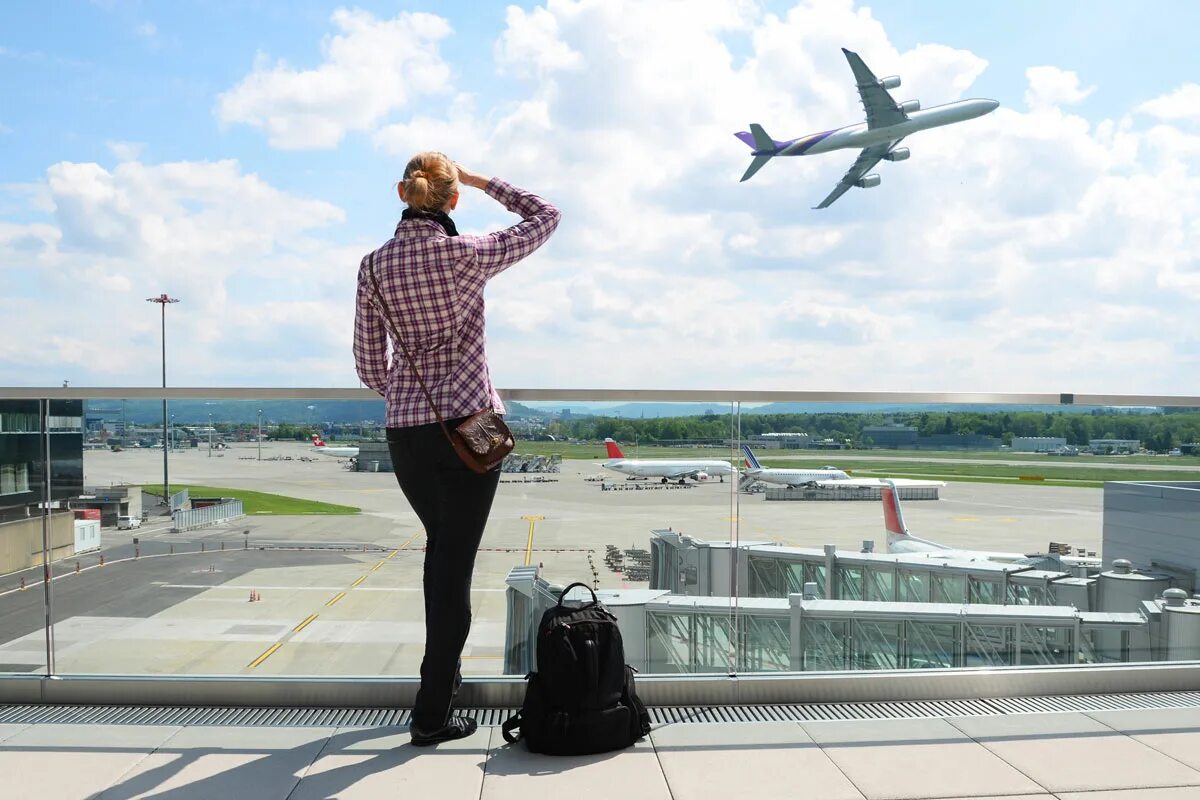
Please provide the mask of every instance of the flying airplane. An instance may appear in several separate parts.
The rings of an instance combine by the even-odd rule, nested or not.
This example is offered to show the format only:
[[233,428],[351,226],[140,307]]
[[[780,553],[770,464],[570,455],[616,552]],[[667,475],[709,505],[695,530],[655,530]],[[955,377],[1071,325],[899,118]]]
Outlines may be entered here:
[[354,458],[359,456],[359,447],[348,446],[348,447],[329,447],[318,434],[312,434],[312,442],[314,450],[321,454],[341,458]]
[[842,48],[854,74],[860,98],[866,113],[866,122],[812,134],[788,141],[771,140],[760,124],[751,124],[749,132],[739,132],[734,136],[752,148],[753,160],[740,181],[747,181],[773,157],[815,155],[841,149],[862,148],[858,158],[832,191],[815,209],[825,209],[852,187],[869,188],[880,185],[879,174],[868,174],[881,160],[902,161],[910,158],[909,148],[897,146],[904,138],[919,131],[977,118],[993,111],[1000,103],[989,99],[969,99],[921,110],[919,101],[913,99],[898,104],[887,91],[901,86],[901,78],[893,75],[879,80],[856,53]]
[[664,484],[671,480],[678,480],[682,485],[687,477],[696,480],[704,480],[711,476],[718,476],[723,483],[724,476],[734,473],[729,461],[717,460],[707,460],[627,459],[615,441],[606,437],[605,442],[609,459],[600,466],[632,477],[659,478]]

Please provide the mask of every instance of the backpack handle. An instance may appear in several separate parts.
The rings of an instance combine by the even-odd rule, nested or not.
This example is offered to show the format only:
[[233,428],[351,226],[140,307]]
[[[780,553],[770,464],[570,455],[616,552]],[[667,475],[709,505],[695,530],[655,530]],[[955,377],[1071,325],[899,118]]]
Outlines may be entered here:
[[575,587],[581,587],[586,589],[591,595],[592,599],[590,603],[586,603],[582,608],[598,605],[599,601],[594,591],[587,584],[580,582],[576,582],[567,586],[560,594],[556,607],[562,607],[563,603],[567,594]]

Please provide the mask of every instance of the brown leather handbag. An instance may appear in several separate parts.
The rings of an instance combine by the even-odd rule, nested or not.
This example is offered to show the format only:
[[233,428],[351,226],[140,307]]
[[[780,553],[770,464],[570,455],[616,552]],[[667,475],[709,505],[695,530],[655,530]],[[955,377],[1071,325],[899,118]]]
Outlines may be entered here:
[[374,268],[374,254],[369,255],[368,272],[378,309],[393,337],[399,345],[448,440],[461,461],[475,473],[484,474],[498,467],[506,455],[514,449],[515,443],[512,433],[502,418],[490,406],[471,415],[451,431],[436,405],[407,347],[392,322],[384,296],[380,290]]

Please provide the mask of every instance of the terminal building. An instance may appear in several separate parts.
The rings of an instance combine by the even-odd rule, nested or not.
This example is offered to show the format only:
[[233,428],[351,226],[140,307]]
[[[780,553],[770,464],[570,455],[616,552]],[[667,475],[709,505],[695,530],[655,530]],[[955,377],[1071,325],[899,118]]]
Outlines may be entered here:
[[1100,454],[1135,454],[1140,452],[1142,446],[1140,440],[1117,439],[1093,439],[1089,441],[1089,448],[1093,453]]
[[[1016,563],[938,561],[897,554],[838,551],[832,544],[821,548],[786,547],[767,542],[707,542],[668,529],[651,532],[649,588],[599,591],[599,597],[619,619],[629,662],[641,671],[677,673],[726,672],[734,662],[741,671],[849,670],[1184,660],[1200,659],[1200,599],[1193,598],[1200,552],[1200,483],[1162,485],[1106,484],[1104,552],[1138,559],[1118,558],[1105,570],[1076,565],[1053,553]],[[562,589],[543,580],[536,567],[516,567],[509,574],[505,672],[522,674],[532,669],[537,623]],[[1166,565],[1156,547],[1175,555],[1176,561]],[[1141,527],[1132,526],[1124,514],[1136,515]]]

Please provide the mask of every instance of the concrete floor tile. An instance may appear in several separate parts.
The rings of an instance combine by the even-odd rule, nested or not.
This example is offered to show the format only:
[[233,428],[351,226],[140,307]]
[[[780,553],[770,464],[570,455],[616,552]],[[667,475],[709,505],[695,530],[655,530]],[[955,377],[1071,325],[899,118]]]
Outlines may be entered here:
[[955,718],[949,722],[985,747],[1053,792],[1191,785],[1200,786],[1200,773],[1084,714],[1033,714]]
[[801,725],[854,784],[870,800],[911,800],[917,798],[941,798],[991,794],[1044,794],[1045,789],[943,720],[937,719],[911,720],[855,721],[804,721]]
[[315,759],[334,730],[330,728],[240,728],[196,726],[185,728],[102,792],[99,800],[130,800],[170,792],[171,800],[202,800],[249,797],[259,800],[284,799],[293,791],[302,773]]
[[318,758],[307,770],[289,800],[322,800],[335,797],[339,800],[375,800],[379,798],[415,797],[476,798],[480,795],[491,734],[491,728],[481,728],[470,737],[427,748],[412,748],[407,727],[340,729],[330,739]]
[[671,794],[649,737],[624,750],[587,756],[550,756],[531,753],[520,743],[512,745],[505,743],[499,727],[491,729],[490,755],[486,765],[481,800],[526,800],[545,797],[618,797],[622,800],[671,800]]
[[777,798],[792,800],[862,800],[863,796],[799,725],[790,721],[748,724],[676,724],[657,728],[650,736],[674,800],[751,796],[758,800]]
[[1183,709],[1163,709],[1120,711],[1090,712],[1088,716],[1162,753],[1182,762],[1195,769],[1200,770],[1200,708]]
[[[134,768],[159,746],[182,729],[176,726],[40,725],[33,725],[7,738],[0,746],[0,775],[19,776],[19,787],[5,785],[4,796],[38,798],[42,800],[83,800],[91,798]],[[9,794],[15,788],[22,794]]]
[[1173,787],[1171,788],[1154,788],[1107,790],[1103,791],[1058,793],[1058,800],[1195,800],[1200,796],[1200,792],[1194,787]]

